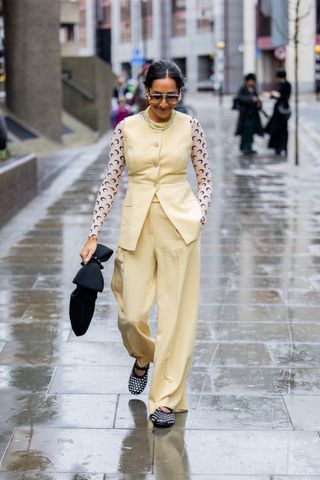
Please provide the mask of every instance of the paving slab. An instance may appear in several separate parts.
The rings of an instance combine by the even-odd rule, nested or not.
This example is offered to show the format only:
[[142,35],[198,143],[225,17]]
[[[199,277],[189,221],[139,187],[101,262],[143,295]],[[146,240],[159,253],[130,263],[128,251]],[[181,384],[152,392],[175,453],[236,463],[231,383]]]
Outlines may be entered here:
[[313,431],[316,430],[320,431],[320,419],[319,415],[320,403],[320,396],[315,395],[287,395],[283,397],[289,414],[294,427],[297,430],[309,430]]
[[[55,369],[55,373],[49,389],[49,393],[91,393],[95,394],[108,393],[127,393],[128,386],[128,379],[132,366],[119,366],[108,368],[104,366],[59,366]],[[187,387],[187,392],[194,393],[203,390],[207,392],[211,392],[211,387],[209,381],[209,373],[205,367],[193,367],[191,371]],[[205,385],[206,381],[207,387]]]
[[275,365],[298,366],[314,367],[318,367],[320,363],[320,347],[318,343],[297,343],[293,344],[287,343],[282,344],[281,343],[277,344],[269,344],[269,351],[272,357],[273,361]]
[[39,391],[46,391],[50,384],[54,371],[54,369],[50,367],[37,366],[31,367],[14,367],[0,366],[0,392],[13,391],[13,392],[26,391],[34,392]]
[[173,429],[168,432],[155,431],[155,473],[169,471],[178,473],[234,475],[282,475],[298,474],[303,475],[315,475],[320,473],[320,460],[319,453],[320,439],[316,432],[306,432],[266,431],[262,432],[250,431],[231,432],[225,431],[206,431],[206,435],[200,430],[194,431]]
[[25,473],[8,473],[0,472],[0,480],[105,480],[105,476],[103,474],[77,473],[67,473],[49,474],[41,472],[42,473],[32,472],[31,474]]
[[[205,394],[199,395],[193,394],[188,396],[188,413],[182,413],[177,415],[176,424],[177,428],[197,430],[239,430],[247,428],[265,430],[292,430],[293,428],[286,406],[281,396],[276,397],[268,396],[232,395],[215,395]],[[115,428],[144,428],[148,425],[147,412],[146,407],[147,401],[147,396],[142,396],[137,399],[121,393],[118,405],[115,423]]]
[[49,341],[53,342],[58,340],[65,341],[70,333],[70,325],[65,325],[55,322],[44,322],[46,321],[40,323],[8,322],[1,323],[0,336],[1,341],[14,341],[18,343],[30,344],[39,343],[45,343]]
[[0,430],[7,430],[12,429],[17,426],[34,425],[70,428],[113,428],[115,422],[115,418],[118,401],[118,395],[98,395],[74,394],[48,395],[44,393],[23,393],[9,392],[7,393],[0,393],[1,411]]
[[8,342],[2,346],[2,350],[0,342],[0,363],[4,365],[45,365],[79,365],[84,366],[95,365],[99,366],[103,365],[107,366],[132,365],[132,361],[123,346],[121,342],[102,342],[98,343],[90,342],[85,342],[80,340],[71,342],[42,343],[33,344],[31,349],[29,343]]
[[260,322],[221,322],[223,323],[215,322],[212,326],[213,333],[212,333],[214,341],[226,341],[244,342],[255,341],[284,342],[290,340],[290,331],[287,324],[271,322],[266,323]]
[[271,356],[267,345],[262,343],[239,343],[236,340],[231,343],[219,343],[210,364],[217,366],[221,366],[225,365],[232,366],[241,366],[246,365],[250,366],[259,365],[269,366],[273,364]]
[[[23,474],[1,473],[0,471],[0,480],[186,480],[186,476],[178,474],[171,475],[165,474],[165,476],[160,475],[146,474],[105,474],[75,473],[60,473],[56,474],[52,473],[44,473],[38,474],[34,472],[31,474]],[[229,475],[225,476],[215,475],[188,475],[188,480],[266,480],[270,480],[269,476],[239,476]],[[296,479],[307,480],[312,480],[311,477],[295,477]],[[316,480],[320,477],[312,477],[312,479]]]
[[43,428],[37,428],[31,429],[22,427],[16,429],[9,446],[3,458],[1,466],[2,470],[15,471],[24,471],[65,472],[82,474],[87,472],[98,473],[143,473],[151,472],[153,451],[152,433],[149,429],[133,431],[119,430],[87,429]]
[[271,480],[320,480],[320,476],[315,475],[309,476],[301,475],[303,476],[298,475],[288,476],[281,476],[277,475],[271,477]]

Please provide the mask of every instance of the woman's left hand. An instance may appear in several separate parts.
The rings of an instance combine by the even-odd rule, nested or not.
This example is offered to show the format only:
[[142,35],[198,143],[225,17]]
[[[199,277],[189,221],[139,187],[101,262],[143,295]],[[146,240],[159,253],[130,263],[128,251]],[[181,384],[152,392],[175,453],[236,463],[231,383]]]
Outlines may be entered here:
[[97,238],[93,236],[90,236],[83,247],[81,253],[80,251],[80,255],[85,265],[89,262],[97,247]]

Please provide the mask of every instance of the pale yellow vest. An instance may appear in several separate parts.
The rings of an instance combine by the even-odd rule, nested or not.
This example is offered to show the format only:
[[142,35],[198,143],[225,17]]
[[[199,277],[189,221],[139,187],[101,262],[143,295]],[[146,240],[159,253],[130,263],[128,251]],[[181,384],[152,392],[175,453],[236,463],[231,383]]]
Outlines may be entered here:
[[123,203],[121,223],[118,245],[126,250],[135,250],[139,237],[142,228],[153,198],[156,194],[164,211],[179,232],[186,244],[196,240],[200,233],[202,213],[197,199],[193,193],[187,178],[187,169],[191,156],[192,139],[190,117],[180,112],[176,112],[176,117],[171,127],[163,132],[156,132],[150,128],[141,114],[126,118],[124,125],[124,149],[125,159],[128,170],[128,189]]

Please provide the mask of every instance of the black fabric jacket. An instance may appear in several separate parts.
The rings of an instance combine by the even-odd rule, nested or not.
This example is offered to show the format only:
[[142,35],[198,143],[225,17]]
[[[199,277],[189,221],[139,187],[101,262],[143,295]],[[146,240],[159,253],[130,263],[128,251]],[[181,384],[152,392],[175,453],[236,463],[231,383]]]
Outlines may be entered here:
[[287,80],[283,83],[279,83],[278,89],[277,89],[280,94],[280,96],[275,103],[274,108],[273,114],[265,128],[265,132],[272,136],[276,136],[280,135],[282,131],[287,131],[288,118],[284,117],[279,111],[279,106],[282,105],[286,108],[290,107],[289,106],[289,101],[291,93],[291,85]]
[[244,84],[239,90],[237,96],[239,107],[239,115],[235,135],[241,135],[244,133],[245,125],[246,120],[251,120],[253,124],[253,133],[258,135],[263,136],[263,130],[259,113],[256,103],[253,101],[252,97],[259,95],[256,90],[250,92]]

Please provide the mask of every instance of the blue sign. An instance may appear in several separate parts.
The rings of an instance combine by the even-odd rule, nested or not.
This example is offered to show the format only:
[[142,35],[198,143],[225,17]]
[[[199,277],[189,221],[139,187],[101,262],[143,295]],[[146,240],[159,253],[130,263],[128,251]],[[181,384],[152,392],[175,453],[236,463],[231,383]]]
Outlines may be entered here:
[[132,58],[131,58],[130,62],[133,64],[138,64],[142,65],[145,63],[145,59],[141,50],[142,49],[134,49]]

